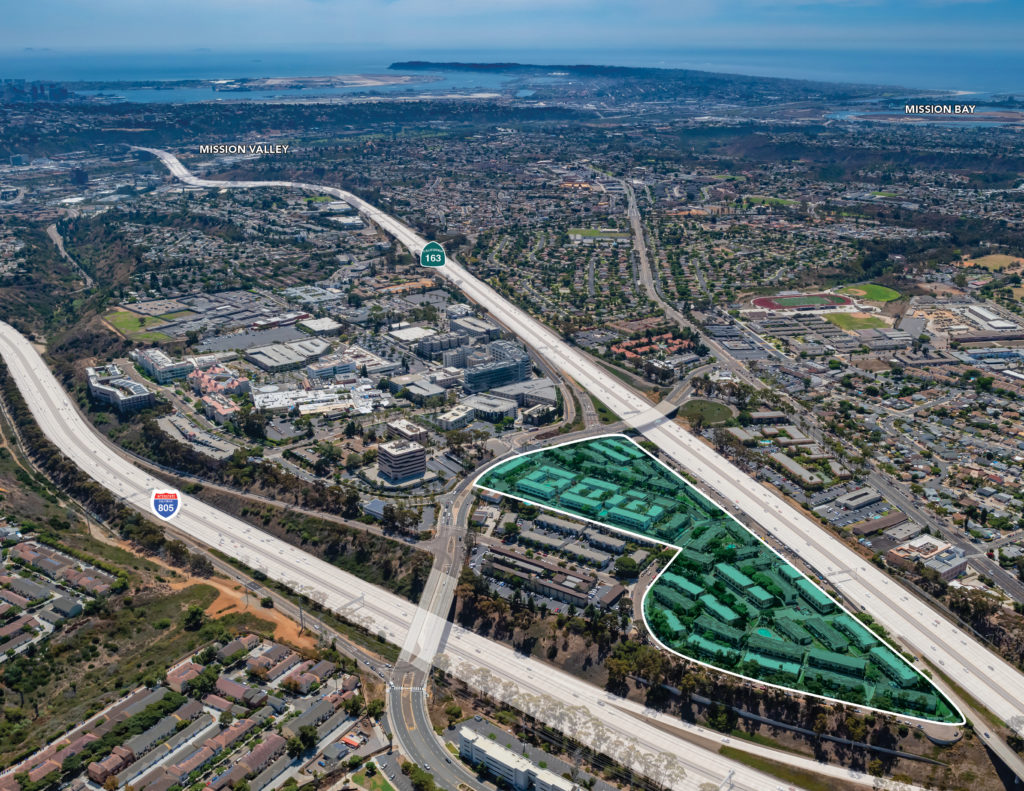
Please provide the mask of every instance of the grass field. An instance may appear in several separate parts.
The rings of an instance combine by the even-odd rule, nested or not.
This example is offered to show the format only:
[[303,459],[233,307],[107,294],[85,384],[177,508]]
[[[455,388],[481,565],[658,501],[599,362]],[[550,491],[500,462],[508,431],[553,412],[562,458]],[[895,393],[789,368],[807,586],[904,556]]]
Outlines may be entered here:
[[163,321],[163,317],[147,317],[144,325],[142,321],[143,317],[131,312],[122,310],[116,310],[104,315],[105,320],[117,329],[121,334],[134,340],[147,341],[160,341],[169,339],[168,335],[155,329],[147,331],[146,326],[159,326]]
[[990,271],[999,271],[1005,269],[1013,270],[1021,267],[1024,263],[1024,259],[1013,256],[1001,254],[992,254],[964,262],[965,265],[982,267]]
[[877,191],[872,193],[873,196],[879,197],[890,198],[897,197],[897,193],[884,191]]
[[159,319],[168,321],[178,319],[185,317],[190,317],[199,315],[190,310],[182,310],[180,311],[163,314],[157,317]]
[[870,301],[888,302],[900,298],[901,294],[896,290],[876,284],[870,283],[866,284],[859,284],[841,289],[840,293],[851,296],[864,298]]
[[679,416],[691,419],[701,415],[706,425],[712,425],[724,422],[730,418],[732,414],[730,409],[723,404],[699,399],[694,399],[685,403],[678,412]]
[[785,307],[796,307],[808,305],[819,305],[842,304],[837,300],[832,299],[827,296],[815,295],[803,295],[799,296],[786,296],[774,297],[773,300],[779,305]]
[[619,418],[601,401],[592,395],[590,397],[601,423],[604,424],[609,424],[618,422]]
[[889,326],[884,320],[876,316],[860,316],[855,314],[845,313],[834,313],[825,315],[824,318],[830,322],[845,330],[854,330],[878,328],[883,328]]
[[385,778],[382,772],[378,769],[377,773],[371,777],[366,776],[365,771],[361,771],[352,777],[354,783],[370,791],[395,791],[394,787]]
[[744,197],[744,201],[751,204],[777,206],[789,206],[796,205],[796,201],[789,199],[758,195],[749,195]]

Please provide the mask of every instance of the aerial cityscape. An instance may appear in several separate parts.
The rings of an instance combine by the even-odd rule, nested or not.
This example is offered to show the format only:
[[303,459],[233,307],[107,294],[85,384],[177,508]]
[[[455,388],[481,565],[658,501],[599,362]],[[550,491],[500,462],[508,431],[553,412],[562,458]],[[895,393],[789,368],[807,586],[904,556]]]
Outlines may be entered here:
[[497,2],[491,7],[409,0],[240,7],[225,0],[144,5],[51,1],[9,9],[0,43],[0,791],[342,791],[675,791],[982,791],[1020,788],[1024,771],[1024,152],[1024,9],[1009,0],[824,3]]

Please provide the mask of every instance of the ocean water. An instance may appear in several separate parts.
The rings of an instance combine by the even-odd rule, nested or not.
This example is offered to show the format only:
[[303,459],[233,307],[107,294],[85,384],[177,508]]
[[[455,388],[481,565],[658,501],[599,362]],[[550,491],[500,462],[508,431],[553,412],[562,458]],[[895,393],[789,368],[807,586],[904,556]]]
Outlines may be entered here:
[[[508,61],[542,64],[587,64],[682,68],[762,76],[975,92],[1024,94],[1024,48],[1014,52],[972,51],[958,52],[838,50],[699,49],[690,48],[671,51],[601,50],[372,51],[330,50],[239,52],[201,50],[159,53],[97,53],[33,50],[0,54],[0,78],[77,81],[94,80],[116,81],[321,76],[337,74],[372,74],[386,72],[390,62],[408,60],[488,62]],[[439,73],[430,75],[434,80],[414,86],[415,91],[495,90],[509,80],[507,76],[484,73]],[[196,101],[216,99],[259,98],[256,93],[230,94],[202,91],[146,91],[129,97],[147,101]],[[358,88],[342,88],[316,94],[359,92]],[[408,91],[411,86],[390,86],[383,91]],[[304,93],[288,91],[288,96]]]

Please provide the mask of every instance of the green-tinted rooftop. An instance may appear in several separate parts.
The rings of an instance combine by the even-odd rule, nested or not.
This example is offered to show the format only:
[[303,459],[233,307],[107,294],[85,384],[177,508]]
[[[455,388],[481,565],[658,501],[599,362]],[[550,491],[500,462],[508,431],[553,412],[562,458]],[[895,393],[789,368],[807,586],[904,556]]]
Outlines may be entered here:
[[680,551],[647,592],[642,605],[647,624],[659,642],[683,656],[750,679],[917,718],[954,723],[963,719],[950,702],[924,677],[858,619],[842,610],[826,593],[678,475],[622,435],[585,440],[529,453],[493,467],[476,482],[479,486],[646,539],[677,547]]

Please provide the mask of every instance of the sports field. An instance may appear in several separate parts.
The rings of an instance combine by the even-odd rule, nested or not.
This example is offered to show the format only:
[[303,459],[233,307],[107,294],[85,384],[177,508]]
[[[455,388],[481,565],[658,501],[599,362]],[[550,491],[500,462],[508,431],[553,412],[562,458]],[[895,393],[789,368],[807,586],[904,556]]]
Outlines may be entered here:
[[753,304],[757,307],[770,310],[788,310],[805,308],[809,309],[850,304],[850,300],[846,297],[832,294],[807,294],[805,295],[778,295],[770,297],[758,297],[753,300]]
[[900,292],[890,288],[876,284],[869,283],[867,284],[858,284],[841,289],[841,293],[851,296],[862,298],[871,301],[887,302],[896,300],[901,296]]
[[1002,254],[992,254],[969,260],[964,262],[964,266],[969,266],[982,267],[991,271],[1018,271],[1024,264],[1024,260],[1018,257]]
[[860,313],[834,313],[823,316],[826,320],[845,330],[876,329],[890,326],[881,317]]
[[169,336],[154,329],[147,329],[147,327],[157,327],[165,322],[160,317],[150,318],[143,322],[140,316],[129,311],[115,310],[104,316],[104,319],[122,334],[136,340],[151,341],[166,340]]

